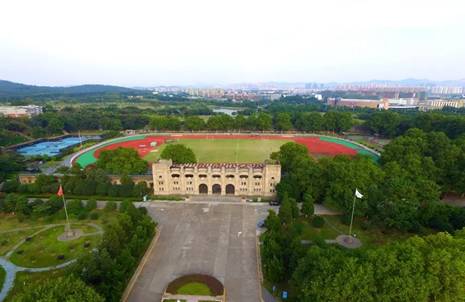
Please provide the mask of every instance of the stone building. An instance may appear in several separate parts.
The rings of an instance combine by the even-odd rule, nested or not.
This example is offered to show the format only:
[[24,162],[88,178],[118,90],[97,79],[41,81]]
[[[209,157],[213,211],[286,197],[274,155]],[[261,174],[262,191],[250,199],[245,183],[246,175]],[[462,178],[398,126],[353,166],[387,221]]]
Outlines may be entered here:
[[[276,193],[276,186],[279,182],[281,177],[281,165],[274,163],[207,163],[185,164],[173,164],[171,160],[161,160],[152,164],[152,175],[130,175],[134,183],[145,182],[155,195],[199,195],[203,194],[210,195],[253,196],[273,197]],[[35,182],[38,174],[23,173],[19,175],[19,180],[21,184],[30,184]],[[121,184],[121,176],[115,175],[108,175],[112,184]],[[53,175],[58,178],[63,177],[62,173]]]
[[153,183],[154,195],[200,195],[200,194],[213,195],[256,196],[274,196],[276,191],[276,185],[279,183],[281,175],[281,165],[273,163],[199,163],[185,164],[173,164],[171,160],[160,160],[152,165]]

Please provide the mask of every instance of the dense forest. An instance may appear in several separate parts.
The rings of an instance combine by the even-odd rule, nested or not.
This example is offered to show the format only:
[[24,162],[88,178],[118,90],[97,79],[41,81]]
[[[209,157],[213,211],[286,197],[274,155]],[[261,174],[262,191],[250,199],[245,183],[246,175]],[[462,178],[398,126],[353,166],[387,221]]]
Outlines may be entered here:
[[[292,292],[291,301],[298,301],[463,301],[464,285],[460,276],[465,275],[465,260],[460,256],[465,250],[464,230],[465,222],[465,208],[453,207],[440,202],[441,193],[452,191],[461,194],[465,194],[465,138],[451,139],[442,132],[427,132],[416,128],[412,128],[386,145],[379,164],[363,156],[358,156],[352,159],[344,156],[315,160],[309,157],[306,148],[294,143],[286,143],[273,157],[281,162],[283,175],[277,189],[281,205],[278,215],[271,211],[265,223],[267,230],[262,237],[262,261],[265,278],[275,284],[285,284]],[[355,216],[363,229],[379,229],[386,233],[396,231],[405,234],[427,235],[439,231],[449,232],[423,237],[413,237],[407,240],[373,248],[366,248],[355,251],[327,244],[323,241],[314,241],[309,248],[301,243],[305,222],[310,220],[316,226],[321,226],[325,221],[319,216],[313,217],[315,202],[342,211],[341,223],[349,224],[355,187],[365,195],[356,202]],[[416,284],[422,284],[421,290]],[[297,203],[302,203],[300,210]]]

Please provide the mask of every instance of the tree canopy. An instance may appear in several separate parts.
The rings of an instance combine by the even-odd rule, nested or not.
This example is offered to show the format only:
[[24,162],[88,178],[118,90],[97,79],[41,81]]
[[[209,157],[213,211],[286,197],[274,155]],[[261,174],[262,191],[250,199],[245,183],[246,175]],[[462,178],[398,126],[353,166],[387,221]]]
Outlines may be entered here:
[[71,276],[48,279],[40,283],[34,283],[26,287],[25,290],[14,297],[12,301],[19,302],[50,302],[55,301],[72,302],[76,302],[80,301],[85,302],[101,302],[105,301],[93,288],[87,285],[82,281],[80,279],[70,275]]
[[103,169],[109,173],[121,175],[124,174],[143,174],[147,172],[148,163],[140,158],[136,150],[129,148],[124,148],[120,147],[113,150],[105,150],[101,152],[96,164],[97,167]]
[[160,156],[163,159],[170,159],[175,163],[180,164],[189,163],[193,163],[197,162],[196,157],[193,151],[189,148],[182,144],[168,144],[163,150]]

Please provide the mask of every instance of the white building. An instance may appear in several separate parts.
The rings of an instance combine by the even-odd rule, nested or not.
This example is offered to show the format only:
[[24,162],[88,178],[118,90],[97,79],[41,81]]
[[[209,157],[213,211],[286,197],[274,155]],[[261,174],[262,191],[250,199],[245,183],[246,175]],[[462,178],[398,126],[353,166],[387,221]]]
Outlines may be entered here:
[[428,110],[432,110],[441,109],[445,107],[448,107],[461,108],[465,107],[465,100],[463,99],[457,100],[437,99],[433,99],[435,100],[429,100],[425,101],[424,106],[422,106],[422,109]]
[[25,106],[0,106],[0,115],[2,115],[10,117],[30,117],[41,114],[42,112],[42,106],[32,105],[29,105]]

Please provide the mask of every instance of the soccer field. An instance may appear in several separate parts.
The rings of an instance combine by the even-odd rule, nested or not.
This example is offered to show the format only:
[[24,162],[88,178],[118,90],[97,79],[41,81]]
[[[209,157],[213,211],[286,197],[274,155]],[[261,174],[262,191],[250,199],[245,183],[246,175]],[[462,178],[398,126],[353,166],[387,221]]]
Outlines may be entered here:
[[[280,146],[290,141],[287,140],[253,139],[178,139],[175,143],[183,144],[193,150],[197,158],[197,162],[216,163],[214,162],[249,163],[258,163],[270,158],[269,157],[272,152],[279,151]],[[143,158],[148,161],[156,161],[167,144],[164,144],[159,147],[156,152],[151,152]]]

